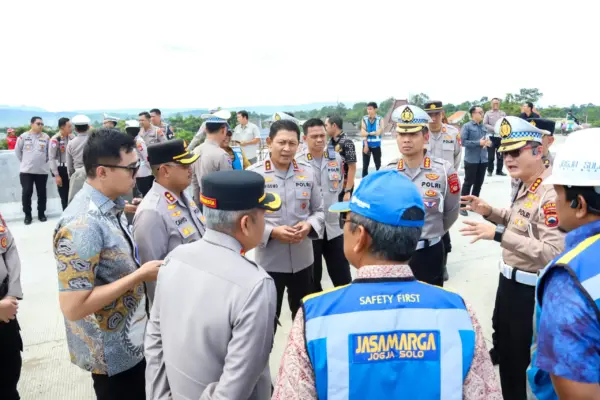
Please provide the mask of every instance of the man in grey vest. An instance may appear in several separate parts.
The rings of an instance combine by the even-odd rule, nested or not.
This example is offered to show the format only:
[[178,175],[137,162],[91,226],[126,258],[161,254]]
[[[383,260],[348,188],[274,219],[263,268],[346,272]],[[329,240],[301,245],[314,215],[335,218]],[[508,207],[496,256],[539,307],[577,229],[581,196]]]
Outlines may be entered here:
[[273,343],[273,333],[275,322],[276,294],[272,278],[259,266],[245,257],[245,253],[259,244],[265,227],[265,211],[277,212],[281,206],[281,200],[277,195],[265,192],[263,178],[254,172],[234,170],[214,172],[203,177],[201,197],[207,229],[201,240],[176,247],[168,256],[160,270],[154,303],[146,330],[145,348],[146,366],[146,395],[149,400],[173,398],[200,399],[234,399],[267,400],[271,398],[271,381],[268,362]]
[[26,226],[32,223],[32,212],[31,203],[33,192],[33,185],[35,184],[38,199],[37,200],[38,218],[41,223],[47,220],[45,213],[47,200],[46,196],[46,186],[49,172],[48,159],[48,149],[50,138],[47,134],[42,131],[44,124],[40,117],[35,116],[31,118],[31,127],[30,131],[23,133],[17,140],[15,150],[15,154],[20,162],[20,180],[22,188],[22,204],[25,217],[24,222]]

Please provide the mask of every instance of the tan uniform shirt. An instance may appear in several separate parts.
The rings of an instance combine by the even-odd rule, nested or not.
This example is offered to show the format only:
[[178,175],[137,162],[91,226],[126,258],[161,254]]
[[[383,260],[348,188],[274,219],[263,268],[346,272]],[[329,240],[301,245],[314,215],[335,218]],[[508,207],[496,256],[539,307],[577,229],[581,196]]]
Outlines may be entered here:
[[[262,240],[256,251],[256,261],[267,271],[271,272],[294,273],[302,270],[313,264],[314,260],[311,239],[322,238],[323,232],[324,217],[323,198],[311,165],[302,161],[293,161],[290,165],[288,171],[277,170],[271,160],[269,158],[253,165],[247,169],[261,174],[265,180],[265,191],[276,193],[281,197],[282,206],[279,211],[265,213],[266,225]],[[271,238],[271,233],[274,228],[282,225],[293,226],[302,221],[307,221],[312,227],[311,232],[303,241],[297,244],[287,244]]]
[[419,188],[422,193],[425,211],[425,222],[420,239],[432,239],[441,237],[446,233],[458,218],[460,203],[460,182],[457,174],[451,164],[446,160],[425,156],[420,167],[412,170],[406,166],[404,160],[400,159],[388,164],[384,169],[395,169],[407,177]]
[[22,300],[23,294],[20,280],[21,266],[20,258],[19,256],[14,239],[7,227],[0,221],[0,285],[4,283],[8,285],[6,296],[12,296]]
[[159,143],[167,141],[167,139],[165,135],[161,129],[154,126],[152,126],[147,130],[141,129],[139,135],[145,142],[148,146],[152,144]]
[[40,174],[47,175],[49,171],[48,160],[48,149],[50,138],[46,133],[35,134],[31,132],[27,132],[19,136],[15,148],[15,154],[20,162],[20,173]]
[[427,145],[429,156],[435,158],[443,159],[447,161],[453,166],[456,171],[459,169],[461,160],[462,148],[460,142],[458,129],[449,125],[443,124],[440,132],[435,132],[430,131],[429,138],[429,142]]
[[556,212],[556,193],[552,185],[543,185],[543,180],[551,174],[552,167],[548,167],[541,175],[529,188],[522,185],[510,209],[503,209],[493,208],[492,213],[487,219],[493,223],[506,225],[501,244],[503,260],[505,264],[523,271],[535,273],[543,268],[555,257],[564,250],[564,245],[565,234],[558,229],[558,218]]
[[66,149],[69,142],[76,137],[72,134],[63,137],[60,133],[55,134],[50,141],[49,157],[49,161],[50,169],[55,176],[59,176],[58,166],[62,166],[67,167],[67,162]]
[[[182,244],[194,242],[200,239],[204,233],[205,229],[200,210],[194,202],[188,199],[183,192],[180,197],[161,186],[158,182],[154,181],[153,185],[137,208],[133,221],[133,237],[138,246],[140,260],[142,264],[149,261],[164,259],[173,249]],[[152,303],[154,299],[155,282],[146,282],[148,299]]]
[[317,183],[321,189],[324,204],[325,226],[326,236],[328,241],[342,235],[343,231],[340,227],[339,221],[340,213],[333,213],[328,211],[330,206],[338,201],[339,195],[343,189],[343,177],[342,166],[343,162],[339,153],[326,151],[317,158],[306,149],[296,156],[297,161],[301,161],[311,165],[315,173],[315,178]]
[[83,161],[83,150],[86,143],[89,137],[89,131],[85,133],[78,133],[74,139],[70,141],[67,147],[67,167],[69,176],[73,175],[76,169],[80,168],[84,166]]
[[204,175],[212,172],[224,170],[233,170],[232,161],[228,153],[221,148],[219,144],[210,138],[206,138],[208,139],[198,148],[193,151],[201,156],[193,163],[193,170],[192,183],[194,200],[199,203],[199,195],[201,192],[201,180]]
[[135,139],[136,147],[136,151],[139,159],[141,163],[138,171],[135,178],[142,178],[147,177],[152,175],[151,167],[149,163],[147,146],[144,140],[138,135]]

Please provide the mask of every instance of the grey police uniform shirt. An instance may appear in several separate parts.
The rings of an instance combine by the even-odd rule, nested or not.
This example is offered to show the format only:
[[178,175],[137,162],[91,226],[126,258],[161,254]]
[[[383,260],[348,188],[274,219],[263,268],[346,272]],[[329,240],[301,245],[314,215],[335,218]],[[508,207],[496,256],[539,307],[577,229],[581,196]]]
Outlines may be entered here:
[[267,400],[271,398],[271,381],[268,361],[273,344],[276,304],[276,292],[273,280],[263,269],[243,256],[241,244],[231,236],[212,230],[207,230],[203,238],[197,242],[181,245],[171,252],[160,269],[155,300],[146,330],[145,344],[146,372],[146,395],[149,400],[165,399],[238,399]]
[[396,160],[387,165],[384,169],[389,170],[396,170],[406,176],[418,187],[422,194],[425,211],[425,224],[422,232],[421,239],[434,239],[443,236],[451,227],[458,218],[460,203],[460,182],[457,174],[451,164],[446,160],[425,156],[419,168],[410,169],[402,159]]
[[427,145],[428,152],[430,157],[447,160],[457,172],[460,167],[462,148],[460,142],[458,129],[450,125],[442,124],[440,132],[435,133],[430,130],[429,137],[429,142]]
[[[511,178],[511,193],[510,198],[512,203],[514,202],[519,189],[522,183],[522,180],[514,178]],[[553,166],[554,158],[555,157],[551,154],[553,153],[548,152],[548,154],[542,156],[542,159],[546,168],[549,168]]]
[[90,131],[84,133],[78,133],[76,137],[71,141],[69,143],[67,147],[67,167],[69,176],[73,175],[76,169],[80,168],[84,166],[83,161],[83,150],[89,138]]
[[[154,260],[162,260],[175,248],[181,244],[194,242],[200,239],[204,233],[205,228],[200,210],[194,201],[187,199],[185,192],[178,196],[161,185],[155,180],[152,187],[138,206],[134,216],[132,232],[139,251],[139,257],[142,264]],[[146,282],[148,299],[152,303],[154,298],[155,282]]]
[[187,148],[187,151],[191,151],[195,149],[195,148],[203,143],[206,139],[206,130],[205,132],[206,123],[204,121],[190,143]]
[[136,178],[142,178],[147,177],[152,175],[152,171],[148,159],[148,153],[147,146],[144,140],[138,135],[135,139],[136,148],[136,152],[140,161],[140,167],[136,174]]
[[[269,272],[296,273],[312,265],[314,261],[311,239],[319,239],[323,237],[324,221],[324,210],[322,194],[311,165],[302,161],[293,160],[289,167],[288,171],[278,171],[271,160],[267,159],[257,163],[246,169],[261,174],[265,180],[265,191],[276,193],[281,197],[282,206],[280,210],[265,213],[265,229],[261,243],[255,252],[257,263]],[[270,237],[272,230],[276,227],[285,225],[293,226],[302,221],[307,221],[312,227],[310,233],[302,242],[295,244],[287,244]]]
[[61,166],[66,167],[67,163],[66,150],[69,142],[73,140],[75,136],[71,134],[67,136],[62,136],[61,133],[58,133],[52,137],[50,141],[49,158],[49,163],[50,169],[54,176],[59,176],[58,167]]
[[148,146],[152,144],[159,143],[167,141],[167,138],[160,128],[153,126],[148,130],[141,129],[139,135],[145,142]]
[[20,162],[20,173],[39,174],[46,175],[49,173],[48,156],[50,137],[45,133],[35,134],[31,132],[27,132],[19,136],[15,148],[15,154]]
[[199,202],[199,194],[201,191],[201,180],[203,176],[212,172],[233,169],[231,157],[229,155],[225,150],[221,148],[219,144],[210,138],[208,138],[199,148],[194,151],[200,156],[193,164],[193,172],[192,183],[194,200]]
[[76,170],[74,174],[70,176],[69,180],[69,184],[68,203],[70,203],[78,192],[82,189],[85,182],[87,178],[85,168],[81,167]]
[[333,213],[328,211],[330,206],[339,201],[339,195],[343,189],[343,174],[342,170],[343,162],[341,156],[336,151],[325,151],[317,156],[309,152],[307,148],[304,151],[296,156],[296,160],[311,164],[315,173],[315,178],[317,183],[321,189],[324,205],[324,217],[326,237],[328,241],[342,235],[343,231],[340,227],[339,221],[340,213]]
[[21,268],[21,263],[14,239],[8,228],[6,227],[0,221],[0,285],[6,280],[8,285],[8,291],[5,296],[12,296],[22,300],[23,294],[20,280]]

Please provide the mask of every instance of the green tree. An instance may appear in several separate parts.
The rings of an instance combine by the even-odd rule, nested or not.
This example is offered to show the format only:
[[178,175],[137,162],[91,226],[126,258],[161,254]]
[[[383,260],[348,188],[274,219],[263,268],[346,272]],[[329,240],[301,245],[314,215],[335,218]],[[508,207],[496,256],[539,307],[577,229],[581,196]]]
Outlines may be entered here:
[[425,103],[429,101],[430,99],[428,95],[423,93],[421,93],[410,96],[409,100],[409,104],[411,104],[421,108],[423,108]]

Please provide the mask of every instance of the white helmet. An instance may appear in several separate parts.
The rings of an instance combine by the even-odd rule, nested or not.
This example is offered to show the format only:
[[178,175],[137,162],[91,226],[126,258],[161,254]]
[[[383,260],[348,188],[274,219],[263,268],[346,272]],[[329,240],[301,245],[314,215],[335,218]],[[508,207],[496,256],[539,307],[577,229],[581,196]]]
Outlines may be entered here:
[[551,176],[544,180],[544,184],[554,184],[568,186],[597,187],[596,191],[600,193],[600,146],[598,145],[600,137],[600,128],[594,128],[577,131],[570,134],[558,152],[553,164]]

